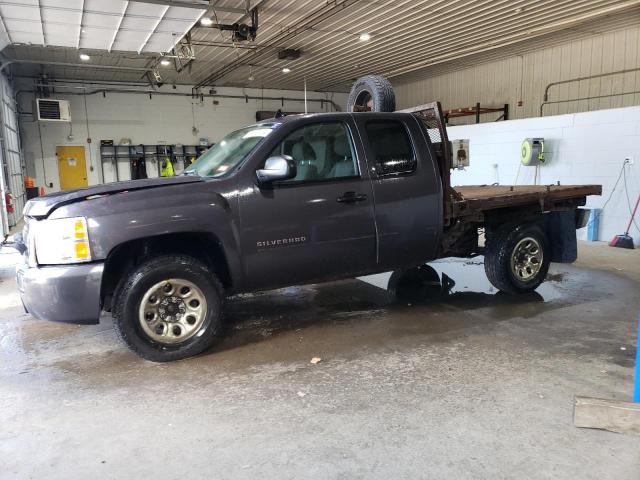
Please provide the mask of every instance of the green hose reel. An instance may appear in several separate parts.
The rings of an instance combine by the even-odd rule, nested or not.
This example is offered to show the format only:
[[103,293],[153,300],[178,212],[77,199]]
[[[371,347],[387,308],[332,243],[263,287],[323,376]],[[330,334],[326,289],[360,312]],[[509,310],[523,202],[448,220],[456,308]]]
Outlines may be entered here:
[[536,166],[545,163],[544,146],[544,138],[528,138],[523,141],[521,148],[521,163],[526,166]]

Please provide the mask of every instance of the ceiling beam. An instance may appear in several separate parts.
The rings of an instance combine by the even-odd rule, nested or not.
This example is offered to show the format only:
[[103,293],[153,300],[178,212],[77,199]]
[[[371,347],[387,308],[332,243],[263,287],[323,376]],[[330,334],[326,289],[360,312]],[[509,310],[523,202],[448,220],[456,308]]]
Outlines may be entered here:
[[137,2],[161,5],[172,7],[190,8],[194,9],[205,10],[211,7],[212,8],[218,11],[230,13],[246,13],[246,9],[242,8],[219,6],[214,6],[215,2],[211,2],[211,6],[208,1],[190,2],[185,2],[177,0],[136,0]]
[[4,21],[4,19],[0,13],[0,34],[4,35],[6,37],[7,41],[9,44],[13,43],[11,36],[8,30]]
[[47,65],[90,69],[113,70],[148,72],[154,70],[151,68],[108,65],[96,65],[88,63],[59,62],[53,61],[45,61],[22,59],[7,58],[6,60],[14,63]]
[[81,40],[83,26],[84,14],[84,10],[85,2],[86,1],[82,0],[81,6],[80,19],[78,32],[77,41],[77,49],[79,49]]
[[45,34],[43,17],[42,16],[42,6],[40,0],[38,0],[37,3],[39,17],[42,37],[43,46],[47,46],[46,38]]
[[111,52],[116,39],[125,16],[129,6],[129,1],[126,1],[124,9],[116,27],[115,32],[108,48],[108,51]]

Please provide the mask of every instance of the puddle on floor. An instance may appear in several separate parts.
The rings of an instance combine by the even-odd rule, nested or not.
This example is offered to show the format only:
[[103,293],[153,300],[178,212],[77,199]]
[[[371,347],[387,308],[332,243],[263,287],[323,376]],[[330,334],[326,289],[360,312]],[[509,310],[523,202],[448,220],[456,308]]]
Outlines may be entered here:
[[554,265],[549,278],[536,291],[518,295],[505,294],[492,286],[486,277],[482,258],[476,259],[445,259],[425,265],[419,275],[415,275],[416,269],[386,273],[330,283],[293,287],[232,297],[226,306],[227,328],[223,348],[229,348],[269,337],[280,332],[295,331],[314,325],[347,325],[350,321],[383,322],[387,329],[419,331],[434,333],[465,324],[463,312],[472,313],[473,324],[492,323],[515,318],[544,318],[545,313],[568,306],[596,301],[612,294],[600,288],[591,287],[598,272],[578,269],[565,265]]
[[[441,301],[448,297],[450,300],[456,298],[456,294],[471,293],[500,296],[505,295],[500,292],[490,283],[485,274],[483,261],[479,259],[468,260],[468,259],[449,258],[435,261],[424,266],[420,274],[416,273],[417,268],[404,271],[388,272],[358,278],[369,284],[388,291],[402,300],[425,301]],[[549,302],[566,296],[566,288],[563,288],[564,272],[555,272],[548,275],[547,279],[533,292],[529,296],[543,302]]]

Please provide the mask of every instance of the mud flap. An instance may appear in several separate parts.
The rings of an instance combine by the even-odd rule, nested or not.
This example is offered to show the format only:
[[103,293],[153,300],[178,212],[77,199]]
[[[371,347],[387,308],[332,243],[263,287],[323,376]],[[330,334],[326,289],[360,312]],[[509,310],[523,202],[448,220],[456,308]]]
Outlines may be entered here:
[[545,233],[548,239],[551,249],[551,261],[559,263],[573,263],[577,258],[576,219],[576,210],[572,209],[567,211],[556,211],[548,213],[545,217]]

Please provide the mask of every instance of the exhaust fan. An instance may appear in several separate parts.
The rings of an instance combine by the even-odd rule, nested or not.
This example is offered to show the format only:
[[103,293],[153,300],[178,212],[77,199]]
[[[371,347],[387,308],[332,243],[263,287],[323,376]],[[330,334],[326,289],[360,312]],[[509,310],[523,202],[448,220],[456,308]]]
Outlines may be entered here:
[[60,100],[39,98],[36,99],[35,110],[38,121],[47,121],[70,122],[71,120],[69,100]]

